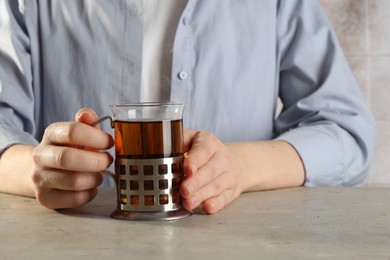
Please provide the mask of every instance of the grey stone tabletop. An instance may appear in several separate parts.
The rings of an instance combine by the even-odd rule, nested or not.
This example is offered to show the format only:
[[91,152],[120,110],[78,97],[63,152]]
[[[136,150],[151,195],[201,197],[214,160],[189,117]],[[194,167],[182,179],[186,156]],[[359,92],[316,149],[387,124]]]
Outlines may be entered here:
[[101,189],[94,201],[78,209],[56,211],[43,208],[33,199],[4,194],[0,194],[0,259],[233,259],[311,259],[315,258],[336,259],[390,259],[390,188],[296,188],[243,194],[240,198],[216,215],[204,215],[201,210],[196,210],[192,216],[184,219],[172,221],[128,221],[112,219],[109,215],[116,205],[113,189]]

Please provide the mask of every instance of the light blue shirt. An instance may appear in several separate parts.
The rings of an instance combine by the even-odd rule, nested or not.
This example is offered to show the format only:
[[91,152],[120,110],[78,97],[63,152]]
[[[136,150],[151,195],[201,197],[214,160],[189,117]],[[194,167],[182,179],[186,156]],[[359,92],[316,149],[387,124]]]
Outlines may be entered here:
[[[333,32],[318,4],[313,0],[215,0],[211,1],[189,0],[179,22],[174,42],[171,83],[171,88],[167,99],[185,102],[184,125],[188,128],[211,131],[224,142],[241,141],[255,141],[279,138],[292,144],[301,156],[306,172],[306,186],[330,185],[357,185],[363,181],[371,161],[376,136],[375,123],[356,81],[348,66]],[[104,0],[64,1],[40,0],[0,0],[0,151],[16,143],[37,144],[42,137],[45,128],[54,121],[72,121],[77,110],[82,107],[92,107],[100,116],[110,114],[109,104],[136,102],[140,97],[140,84],[142,20],[129,0]],[[279,96],[283,104],[281,115],[275,115]],[[112,129],[103,124],[104,130],[112,133]]]

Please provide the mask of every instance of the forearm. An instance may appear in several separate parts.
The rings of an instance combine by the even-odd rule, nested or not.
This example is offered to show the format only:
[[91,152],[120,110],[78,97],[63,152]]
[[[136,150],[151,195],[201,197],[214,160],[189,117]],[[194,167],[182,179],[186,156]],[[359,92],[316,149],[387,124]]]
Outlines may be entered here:
[[32,154],[33,154],[34,147],[29,145],[14,145],[6,150],[0,157],[0,192],[10,193],[24,196],[28,196],[32,197],[35,196],[34,191],[31,175],[33,164]]
[[296,150],[289,144],[283,141],[260,141],[262,142],[240,143],[230,143],[226,145],[232,153],[239,159],[241,167],[242,181],[242,192],[265,190],[301,186],[303,185],[305,178],[305,173],[303,164]]

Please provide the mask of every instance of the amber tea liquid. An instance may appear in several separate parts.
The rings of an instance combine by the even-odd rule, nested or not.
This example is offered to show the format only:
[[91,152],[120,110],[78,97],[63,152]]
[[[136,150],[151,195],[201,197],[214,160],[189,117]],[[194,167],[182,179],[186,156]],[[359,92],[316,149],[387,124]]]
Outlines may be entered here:
[[183,155],[183,131],[182,120],[163,120],[165,121],[139,122],[115,121],[115,143],[116,155],[118,158],[139,159],[161,158],[178,156]]

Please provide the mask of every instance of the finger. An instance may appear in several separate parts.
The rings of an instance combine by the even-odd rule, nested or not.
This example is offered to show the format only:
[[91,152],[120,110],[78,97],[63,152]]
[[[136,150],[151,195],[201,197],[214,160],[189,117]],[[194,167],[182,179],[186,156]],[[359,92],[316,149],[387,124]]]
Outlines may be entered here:
[[236,198],[239,196],[235,196],[233,191],[231,190],[227,190],[216,196],[211,198],[205,201],[204,202],[202,206],[203,211],[207,213],[208,214],[213,214],[219,211],[225,207],[229,204]]
[[75,116],[75,121],[84,123],[85,124],[90,125],[97,121],[99,118],[95,111],[93,109],[89,108],[80,108],[82,109],[78,110]]
[[184,179],[182,184],[180,188],[181,195],[185,198],[189,197],[200,188],[206,185],[216,179],[220,174],[226,170],[225,164],[220,162],[224,162],[219,154],[214,154],[210,160],[204,165],[198,169],[197,168],[196,174],[190,175],[185,179]]
[[100,150],[104,149],[108,149],[112,147],[114,143],[113,138],[108,134],[100,130],[88,125],[78,122],[63,122],[59,123],[54,123],[49,126],[46,130],[44,135],[43,142],[48,144],[67,145],[75,145],[87,147]]
[[229,190],[229,188],[233,186],[231,186],[231,177],[230,179],[228,175],[229,174],[226,173],[219,175],[215,180],[199,189],[189,197],[187,198],[183,198],[183,204],[185,204],[185,207],[189,209],[193,209],[197,207],[205,201],[213,197],[215,197],[222,193],[224,191]]
[[190,138],[192,141],[190,150],[187,152],[183,167],[184,171],[187,176],[191,176],[202,166],[207,163],[214,154],[219,146],[219,140],[212,134],[208,132],[195,132],[189,131],[184,139],[188,138],[186,143],[188,144]]
[[55,171],[51,169],[46,169],[41,171],[33,173],[33,181],[36,186],[40,189],[53,189],[73,191],[78,191],[89,190],[98,187],[103,181],[103,177],[101,173],[95,172],[77,172],[63,171],[59,170]]
[[95,197],[97,193],[97,189],[95,187],[94,189],[83,191],[66,191],[54,189],[46,189],[37,191],[36,194],[37,201],[42,205],[48,208],[55,209],[74,208],[82,206],[91,201]]
[[49,168],[62,169],[70,171],[91,172],[97,172],[105,170],[113,161],[113,159],[109,153],[105,152],[95,152],[77,149],[78,148],[55,146],[49,145],[51,146],[45,146],[44,149],[37,147],[34,152],[33,156],[34,162],[42,168]]
[[192,141],[197,134],[199,134],[199,131],[189,130],[191,129],[185,129],[183,135],[184,136],[183,145],[184,151],[188,151],[190,149],[192,145]]

